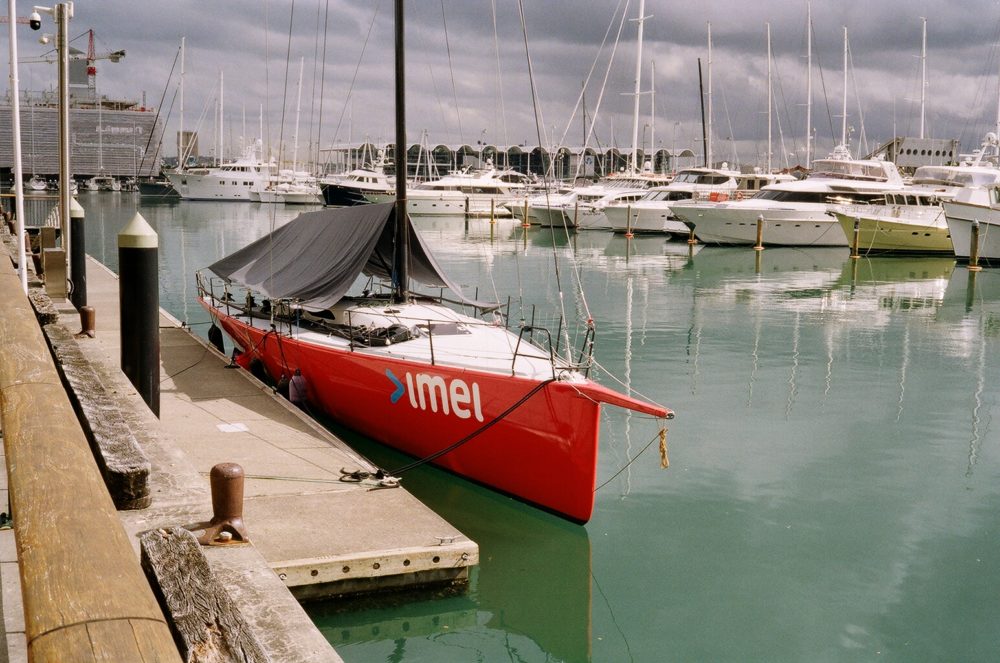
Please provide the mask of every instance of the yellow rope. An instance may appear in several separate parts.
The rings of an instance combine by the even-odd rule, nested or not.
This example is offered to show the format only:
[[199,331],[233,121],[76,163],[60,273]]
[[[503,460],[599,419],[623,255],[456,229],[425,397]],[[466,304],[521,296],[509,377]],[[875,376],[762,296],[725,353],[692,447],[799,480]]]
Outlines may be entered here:
[[659,442],[660,464],[661,469],[669,468],[669,463],[666,434],[668,429],[666,427],[662,427],[659,432]]

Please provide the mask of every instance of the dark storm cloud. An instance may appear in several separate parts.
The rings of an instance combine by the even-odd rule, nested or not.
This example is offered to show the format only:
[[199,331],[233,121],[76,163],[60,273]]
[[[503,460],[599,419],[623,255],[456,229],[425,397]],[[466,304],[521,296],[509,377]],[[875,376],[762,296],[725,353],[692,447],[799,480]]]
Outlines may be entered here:
[[[119,0],[78,0],[71,29],[73,37],[95,28],[98,52],[125,48],[129,55],[119,64],[98,61],[101,93],[136,98],[144,91],[148,105],[157,105],[183,35],[186,39],[185,127],[192,128],[201,116],[202,145],[210,143],[220,70],[225,76],[226,140],[236,142],[244,131],[256,137],[262,105],[270,144],[291,143],[299,58],[305,61],[299,148],[322,132],[322,143],[361,139],[390,140],[392,127],[392,3],[388,0],[299,0],[293,3],[190,0],[154,3]],[[918,130],[921,16],[928,20],[927,131],[934,137],[960,138],[970,150],[996,122],[1000,6],[994,1],[947,3],[922,0],[812,2],[814,43],[813,118],[818,152],[828,151],[839,137],[843,88],[842,29],[848,27],[851,57],[848,114],[855,145],[864,133],[870,143]],[[649,90],[650,61],[656,61],[656,129],[649,120],[649,96],[643,98],[639,132],[648,142],[654,131],[659,147],[700,147],[699,57],[707,80],[706,23],[712,24],[713,135],[715,155],[751,163],[762,159],[767,145],[765,23],[770,22],[774,57],[774,153],[802,152],[805,132],[805,86],[806,2],[707,0],[699,3],[647,0],[642,87]],[[425,129],[431,143],[538,141],[519,6],[512,0],[412,0],[407,3],[407,79],[409,139],[416,140]],[[523,7],[542,128],[549,141],[557,140],[569,126],[569,144],[583,141],[582,118],[569,116],[610,25],[612,42],[625,4],[630,19],[637,15],[639,1],[524,0]],[[604,144],[630,145],[635,57],[635,22],[626,22],[601,106],[596,137]],[[53,87],[53,65],[24,65],[21,86],[34,89]],[[594,111],[611,46],[607,43],[586,92],[588,114]],[[33,34],[23,26],[19,29],[22,57],[43,53]],[[319,61],[325,38],[326,57],[322,123],[319,117]],[[175,130],[179,110],[175,101],[169,129]],[[164,105],[177,94],[176,73]],[[83,37],[73,44],[86,50]],[[494,8],[498,43],[494,43]]]

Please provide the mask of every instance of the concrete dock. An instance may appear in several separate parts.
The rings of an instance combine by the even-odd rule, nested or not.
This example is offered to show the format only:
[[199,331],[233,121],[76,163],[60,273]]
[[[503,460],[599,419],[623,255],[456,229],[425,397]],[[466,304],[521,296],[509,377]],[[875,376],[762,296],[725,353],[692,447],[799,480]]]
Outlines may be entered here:
[[[96,309],[96,338],[76,338],[76,346],[97,373],[100,382],[122,402],[121,415],[137,435],[150,462],[151,507],[118,513],[138,554],[138,535],[149,530],[203,523],[213,517],[208,478],[211,467],[226,461],[240,464],[246,473],[244,518],[252,544],[203,547],[210,566],[254,628],[270,640],[265,646],[276,661],[333,661],[340,660],[292,596],[309,599],[423,584],[462,583],[478,560],[478,546],[402,489],[340,482],[341,469],[372,469],[369,463],[282,398],[240,369],[227,368],[229,361],[163,311],[160,320],[161,364],[160,419],[155,418],[119,368],[118,278],[99,263],[87,259],[88,304]],[[0,573],[3,579],[4,623],[11,660],[24,650],[24,627],[17,622],[17,593],[12,564],[16,564],[10,530],[0,530]],[[59,324],[74,333],[80,329],[80,316],[68,301],[55,302]]]

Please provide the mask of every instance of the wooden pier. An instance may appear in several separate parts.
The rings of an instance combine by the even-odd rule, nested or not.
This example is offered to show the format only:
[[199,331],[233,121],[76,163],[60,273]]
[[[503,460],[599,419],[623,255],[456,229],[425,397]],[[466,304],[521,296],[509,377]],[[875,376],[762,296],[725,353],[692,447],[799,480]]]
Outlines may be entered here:
[[[228,359],[163,312],[160,319],[161,366],[160,419],[155,418],[119,368],[118,285],[116,276],[97,262],[87,259],[88,304],[96,309],[96,337],[75,337],[81,317],[69,302],[53,301],[57,317],[48,339],[60,361],[85,363],[92,374],[82,392],[98,391],[111,395],[117,405],[102,416],[121,419],[148,460],[149,507],[116,512],[138,561],[139,537],[143,532],[188,526],[212,519],[208,474],[214,464],[236,462],[246,472],[244,517],[251,544],[202,547],[209,565],[275,661],[335,661],[339,659],[293,598],[311,599],[425,584],[460,584],[468,580],[469,569],[478,562],[478,546],[402,489],[341,482],[341,469],[372,469],[368,462],[281,397],[239,369],[228,368]],[[7,532],[0,534],[5,617],[11,614],[9,576],[11,549]],[[104,579],[95,576],[90,581],[93,592],[101,592]],[[18,625],[15,613],[4,623],[8,633]],[[18,287],[15,278],[1,281],[3,289]],[[33,415],[48,420],[52,414],[38,410]],[[25,585],[37,582],[29,574]]]

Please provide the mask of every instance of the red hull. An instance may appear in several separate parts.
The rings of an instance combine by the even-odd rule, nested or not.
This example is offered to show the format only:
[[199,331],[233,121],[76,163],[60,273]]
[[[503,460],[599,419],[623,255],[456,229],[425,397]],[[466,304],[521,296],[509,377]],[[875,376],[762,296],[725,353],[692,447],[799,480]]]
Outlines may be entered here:
[[[271,376],[289,375],[299,368],[308,386],[308,401],[339,422],[389,446],[421,459],[428,456],[475,432],[514,405],[538,385],[538,381],[473,370],[431,365],[301,342],[285,336],[270,335],[239,320],[219,315],[221,327],[253,358],[260,358]],[[436,465],[581,523],[588,521],[593,511],[598,445],[600,401],[608,402],[664,417],[667,410],[634,400],[590,382],[583,385],[552,381],[497,423],[463,445],[435,460]]]

